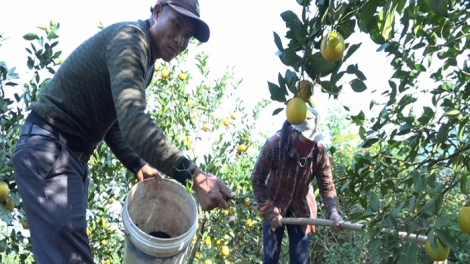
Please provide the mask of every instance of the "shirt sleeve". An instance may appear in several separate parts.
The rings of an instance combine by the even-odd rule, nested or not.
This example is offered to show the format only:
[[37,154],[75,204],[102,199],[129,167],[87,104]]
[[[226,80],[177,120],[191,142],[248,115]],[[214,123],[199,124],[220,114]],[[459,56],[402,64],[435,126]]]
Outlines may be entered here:
[[333,180],[330,163],[325,146],[319,142],[318,146],[319,150],[318,151],[316,171],[316,176],[320,194],[323,202],[325,206],[326,216],[328,219],[332,212],[338,212],[337,199],[337,194]]
[[140,158],[123,138],[117,121],[110,129],[106,134],[104,139],[106,143],[111,150],[114,154],[128,170],[132,171],[135,174],[142,167],[147,164],[144,160]]
[[274,206],[269,198],[266,181],[269,174],[271,170],[274,159],[274,148],[272,140],[270,138],[264,145],[259,155],[256,163],[252,173],[251,179],[253,192],[261,214],[265,222],[269,224],[272,221],[270,220],[278,214],[274,214]]
[[[146,85],[145,79],[146,73],[149,68],[151,54],[148,37],[138,26],[128,26],[119,31],[107,44],[106,57],[111,84],[111,92],[114,102],[120,132],[123,140],[115,138],[113,146],[116,156],[129,158],[135,154],[153,167],[183,183],[187,179],[191,178],[196,166],[190,161],[167,139],[158,125],[146,111],[145,89]],[[130,151],[131,148],[133,153],[120,153],[124,151]]]

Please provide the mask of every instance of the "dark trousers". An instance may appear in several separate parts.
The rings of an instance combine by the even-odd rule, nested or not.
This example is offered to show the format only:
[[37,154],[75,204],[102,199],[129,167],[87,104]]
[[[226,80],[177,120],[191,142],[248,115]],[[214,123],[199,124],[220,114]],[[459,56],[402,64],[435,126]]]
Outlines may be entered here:
[[93,263],[89,242],[86,232],[86,213],[88,197],[88,188],[89,180],[87,176],[88,170],[87,165],[83,162],[68,148],[56,139],[39,135],[22,135],[13,154],[13,161],[15,177],[19,192],[29,225],[34,256],[37,264]]
[[289,239],[289,250],[290,264],[307,264],[308,257],[309,235],[305,235],[299,225],[293,225],[281,226],[273,231],[263,220],[263,264],[275,264],[279,263],[279,261],[281,250],[281,244],[284,234],[286,228],[288,233]]

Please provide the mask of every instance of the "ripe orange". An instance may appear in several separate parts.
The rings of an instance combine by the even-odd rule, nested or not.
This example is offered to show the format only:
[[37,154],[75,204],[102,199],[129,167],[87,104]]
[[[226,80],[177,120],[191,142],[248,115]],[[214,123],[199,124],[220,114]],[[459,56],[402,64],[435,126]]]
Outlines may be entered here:
[[9,187],[7,183],[3,181],[0,181],[0,201],[4,201],[8,196],[9,194]]
[[229,246],[222,246],[221,250],[221,254],[225,257],[229,256],[230,252],[230,251],[228,247]]
[[236,118],[236,114],[235,113],[231,113],[231,117],[230,115],[231,119],[235,120]]
[[162,78],[166,79],[167,77],[168,79],[169,73],[168,69],[164,68],[164,70],[163,68],[161,72]]
[[225,126],[229,126],[230,122],[228,119],[224,119],[223,122],[223,123]]
[[459,212],[457,220],[458,224],[458,225],[462,231],[463,232],[467,234],[470,234],[470,207],[466,206],[468,207],[463,207]]
[[245,224],[246,224],[247,227],[252,227],[253,226],[253,222],[252,219],[247,219]]
[[209,128],[207,124],[204,124],[203,127],[203,131],[205,132],[209,131]]
[[185,81],[187,78],[186,74],[182,72],[181,71],[178,75],[178,76],[181,81]]
[[[340,60],[343,56],[343,54],[345,49],[344,38],[339,33],[335,32],[330,32],[327,36],[322,39],[320,46],[320,51],[324,59],[331,62],[336,62]],[[326,39],[328,39],[328,41],[325,46],[325,43]]]
[[242,152],[246,151],[247,147],[245,146],[247,145],[241,144],[239,145],[238,145],[236,149],[237,151]]
[[306,120],[307,116],[307,107],[305,101],[301,98],[292,98],[288,103],[286,109],[286,115],[287,119],[290,123],[294,125],[298,125],[302,123]]
[[244,204],[247,208],[248,207],[251,205],[251,201],[250,198],[246,197],[244,200]]

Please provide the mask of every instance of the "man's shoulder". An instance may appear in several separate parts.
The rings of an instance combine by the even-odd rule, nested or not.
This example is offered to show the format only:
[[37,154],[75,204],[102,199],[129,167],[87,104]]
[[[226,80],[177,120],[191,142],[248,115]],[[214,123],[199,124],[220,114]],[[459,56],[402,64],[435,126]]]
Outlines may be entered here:
[[115,23],[110,25],[106,27],[102,30],[103,32],[110,31],[121,31],[127,29],[138,29],[143,31],[144,32],[148,32],[148,28],[145,22],[146,21],[139,20],[137,21],[124,21]]

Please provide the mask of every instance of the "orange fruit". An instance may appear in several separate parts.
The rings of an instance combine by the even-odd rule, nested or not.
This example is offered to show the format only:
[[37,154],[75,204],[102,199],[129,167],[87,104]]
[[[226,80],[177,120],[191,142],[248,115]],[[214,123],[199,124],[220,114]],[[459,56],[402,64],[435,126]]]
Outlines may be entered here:
[[443,261],[447,259],[450,253],[450,248],[445,245],[438,239],[437,241],[438,243],[438,247],[437,251],[434,251],[431,245],[431,241],[430,240],[426,240],[425,243],[425,250],[430,259],[434,261]]
[[164,78],[165,79],[169,77],[169,72],[165,67],[164,70],[163,68],[161,72],[162,78]]
[[5,206],[4,204],[5,209],[11,212],[12,212],[15,206],[15,202],[11,196],[8,196],[5,201]]
[[[320,51],[324,59],[331,62],[336,62],[340,60],[343,56],[343,55],[345,48],[344,39],[341,34],[340,34],[336,32],[330,32],[327,36],[322,39],[320,46]],[[325,43],[326,39],[328,39],[328,40],[325,46]]]
[[237,146],[236,150],[240,152],[243,152],[247,150],[247,149],[246,145],[242,144],[241,144]]
[[186,74],[182,72],[181,71],[178,75],[178,76],[181,81],[185,81],[187,78]]
[[236,114],[235,113],[231,113],[231,117],[230,115],[231,119],[235,120],[236,118]]
[[463,207],[459,212],[457,219],[458,225],[462,231],[463,232],[467,234],[470,234],[470,207]]
[[9,187],[7,183],[3,181],[0,181],[0,201],[4,201],[8,196],[9,194]]
[[228,119],[224,119],[223,122],[223,123],[225,126],[229,126],[230,122]]
[[229,246],[222,246],[221,250],[221,254],[225,257],[229,256],[230,252],[230,251],[228,247]]
[[293,125],[298,125],[302,123],[306,120],[307,116],[307,106],[305,102],[302,98],[292,98],[288,103],[286,109],[286,116],[288,121]]

